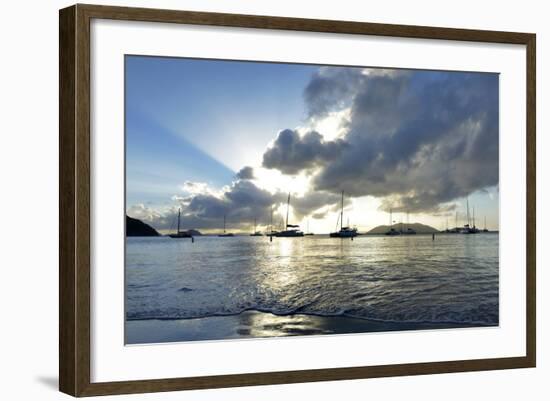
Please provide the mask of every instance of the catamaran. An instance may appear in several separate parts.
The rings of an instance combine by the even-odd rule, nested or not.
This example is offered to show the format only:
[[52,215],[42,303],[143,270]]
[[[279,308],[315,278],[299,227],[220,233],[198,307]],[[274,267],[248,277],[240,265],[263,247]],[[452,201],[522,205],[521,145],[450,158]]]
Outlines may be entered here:
[[254,218],[254,229],[253,233],[250,234],[250,236],[262,236],[264,235],[260,232],[256,230],[256,218]]
[[470,226],[470,218],[469,201],[467,197],[467,215],[466,213],[467,219],[467,224],[464,225],[460,232],[463,234],[475,234],[479,233],[479,229],[476,228],[475,223],[475,210],[474,208],[473,215],[473,226]]
[[289,213],[290,198],[290,194],[289,192],[287,202],[286,225],[286,229],[285,229],[274,234],[275,237],[303,237],[304,233],[303,232],[299,230],[299,225],[290,224],[288,223]]
[[180,231],[180,225],[181,209],[178,209],[177,229],[176,233],[170,234],[169,235],[170,238],[192,238],[192,234],[187,231]]
[[218,234],[218,237],[232,237],[235,235],[232,233],[227,233],[226,230],[226,215],[224,215],[224,227],[223,232],[222,234]]
[[[343,220],[344,198],[344,191],[342,191],[341,202],[341,212],[339,216],[340,228],[340,230],[335,232],[329,233],[330,237],[343,238],[352,238],[357,236],[357,229],[355,228],[350,228],[349,225],[345,227],[343,225]],[[337,223],[338,225],[338,220]]]

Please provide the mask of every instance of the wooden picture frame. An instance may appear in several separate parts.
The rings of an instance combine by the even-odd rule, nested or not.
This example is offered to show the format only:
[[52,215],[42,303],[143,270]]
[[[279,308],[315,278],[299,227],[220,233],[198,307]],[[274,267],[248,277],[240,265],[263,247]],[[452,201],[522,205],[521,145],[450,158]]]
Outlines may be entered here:
[[[536,283],[535,270],[536,236],[535,122],[536,118],[535,69],[536,38],[535,34],[337,21],[164,10],[86,5],[80,4],[60,10],[59,21],[60,34],[59,109],[60,138],[59,213],[60,234],[59,297],[59,387],[62,392],[75,396],[87,396],[228,387],[351,379],[534,367],[536,362]],[[514,357],[390,365],[226,375],[92,383],[90,379],[91,351],[90,316],[90,173],[90,22],[93,18],[117,20],[174,23],[216,26],[367,35],[526,45],[527,94],[527,116],[526,120],[527,162],[526,290],[526,356]]]

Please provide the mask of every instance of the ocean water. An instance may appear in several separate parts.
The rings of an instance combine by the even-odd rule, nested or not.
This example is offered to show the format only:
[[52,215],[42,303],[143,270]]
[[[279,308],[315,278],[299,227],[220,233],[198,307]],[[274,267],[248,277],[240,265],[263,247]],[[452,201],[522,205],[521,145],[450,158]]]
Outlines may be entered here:
[[296,238],[277,238],[240,236],[224,238],[206,236],[196,237],[194,244],[188,239],[173,239],[165,237],[127,238],[126,263],[126,320],[164,319],[184,319],[237,314],[250,309],[280,315],[305,314],[323,316],[343,316],[387,322],[457,323],[487,325],[497,325],[499,318],[499,236],[494,233],[474,235],[437,235],[435,240],[425,235],[388,237],[384,236],[360,236],[353,241],[319,236]]

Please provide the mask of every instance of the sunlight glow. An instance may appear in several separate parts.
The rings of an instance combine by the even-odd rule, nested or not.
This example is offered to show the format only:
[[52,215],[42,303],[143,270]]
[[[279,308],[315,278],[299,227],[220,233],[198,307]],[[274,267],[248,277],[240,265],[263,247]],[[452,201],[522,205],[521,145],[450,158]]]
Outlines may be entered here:
[[351,111],[350,107],[345,109],[331,112],[323,118],[311,121],[311,127],[304,128],[300,128],[298,132],[303,133],[309,130],[313,129],[322,135],[325,141],[329,141],[344,137],[346,132],[346,124],[349,120]]
[[289,192],[293,194],[293,196],[303,196],[310,188],[310,177],[302,173],[298,175],[294,176],[285,175],[277,170],[271,169],[267,169],[260,167],[255,167],[254,170],[255,177],[254,182],[258,187],[266,190],[272,193],[279,192],[287,193]]

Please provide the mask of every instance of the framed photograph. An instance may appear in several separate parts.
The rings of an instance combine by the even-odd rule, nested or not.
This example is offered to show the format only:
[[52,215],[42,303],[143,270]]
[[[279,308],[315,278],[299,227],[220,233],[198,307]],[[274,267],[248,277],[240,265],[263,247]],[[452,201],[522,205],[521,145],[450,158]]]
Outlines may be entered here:
[[534,367],[536,359],[535,276],[535,34],[86,5],[75,5],[60,12],[60,390],[74,396],[85,396]]

